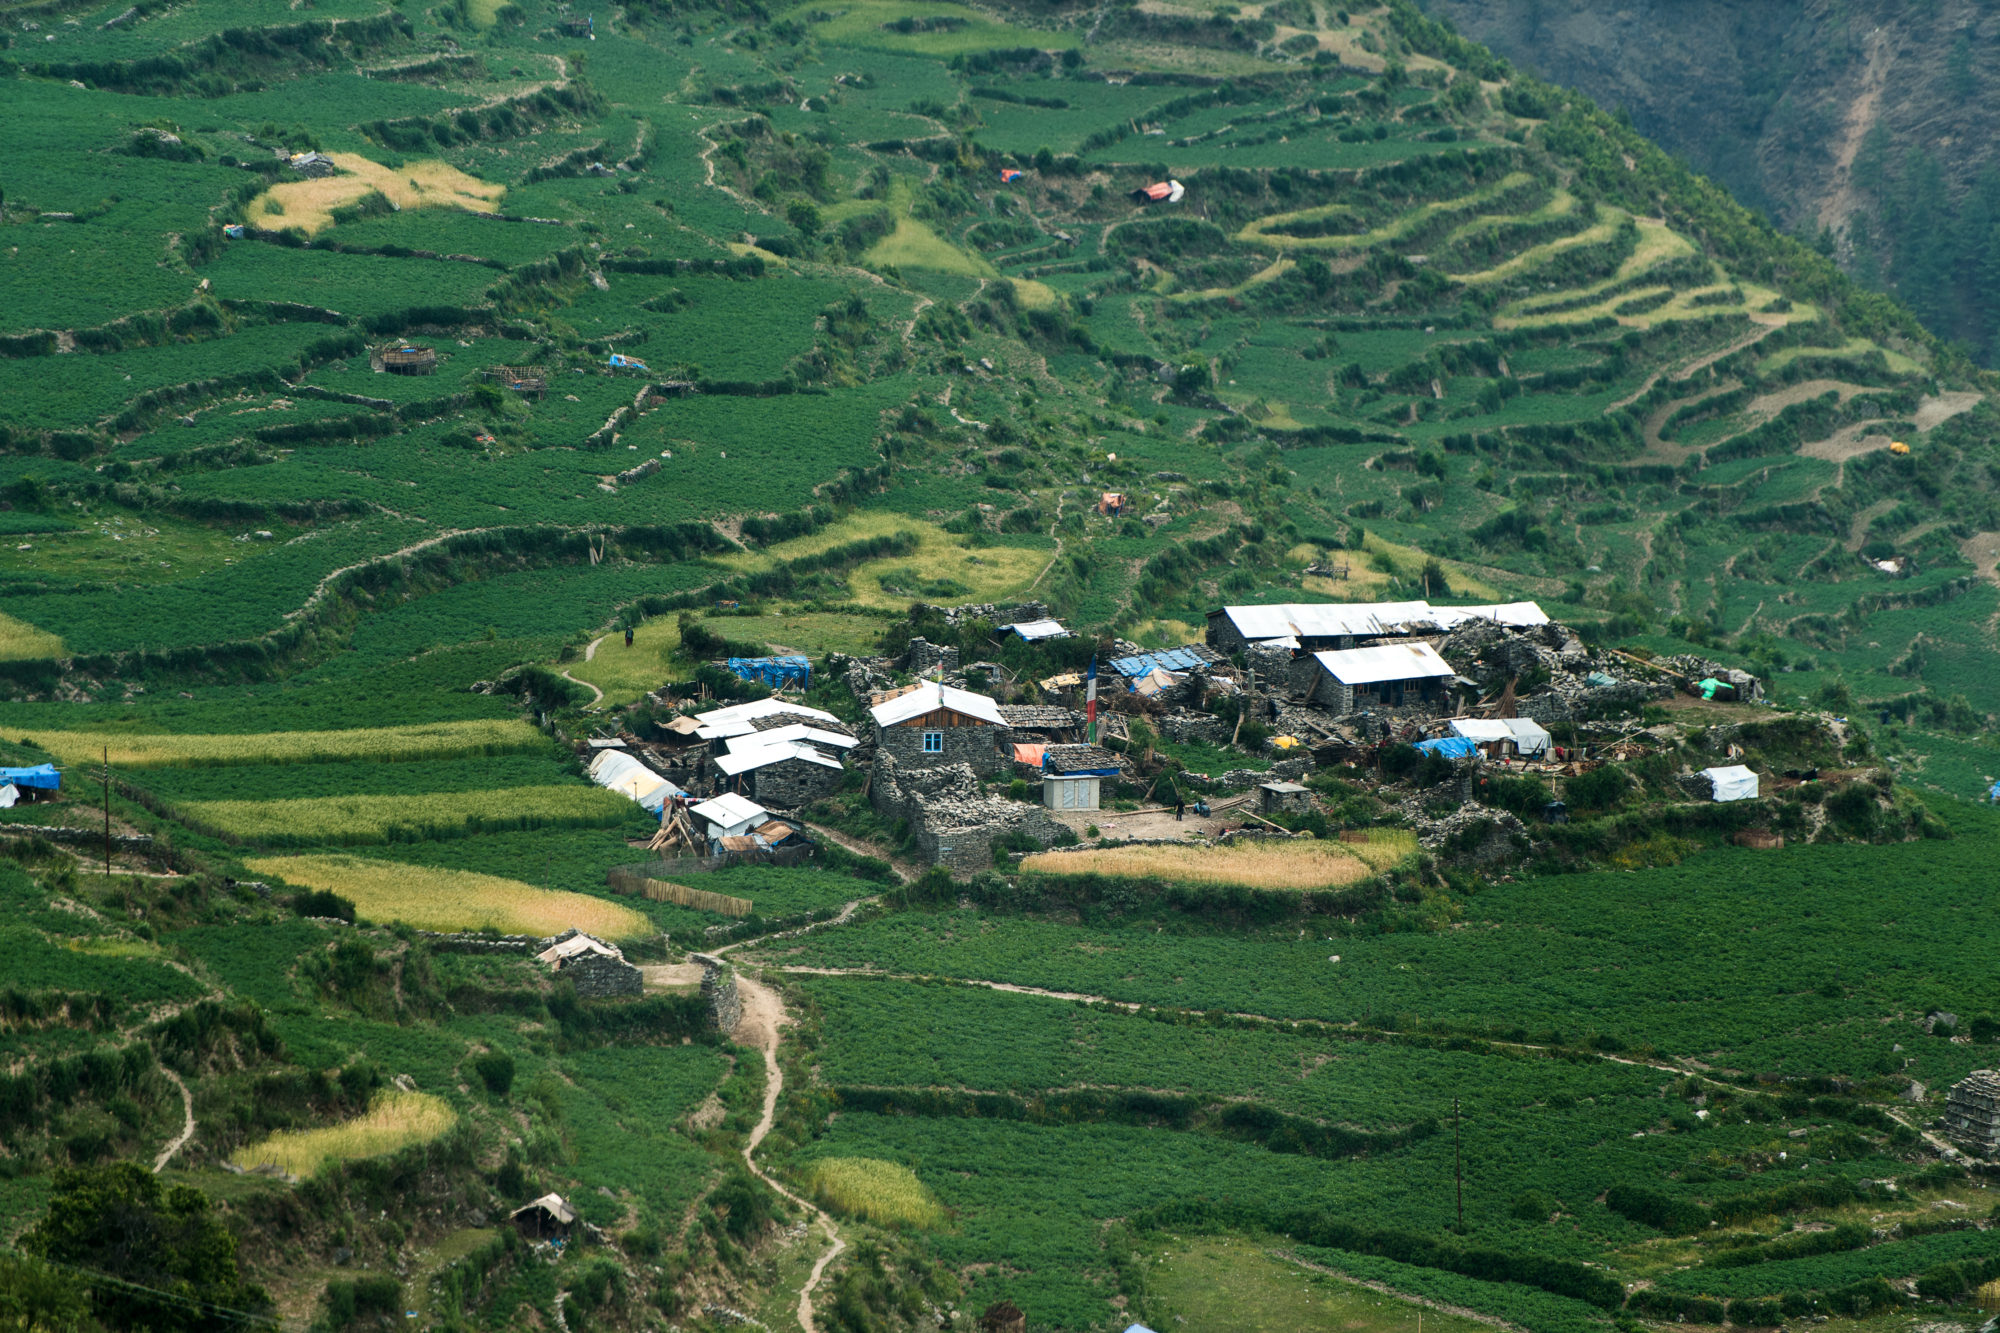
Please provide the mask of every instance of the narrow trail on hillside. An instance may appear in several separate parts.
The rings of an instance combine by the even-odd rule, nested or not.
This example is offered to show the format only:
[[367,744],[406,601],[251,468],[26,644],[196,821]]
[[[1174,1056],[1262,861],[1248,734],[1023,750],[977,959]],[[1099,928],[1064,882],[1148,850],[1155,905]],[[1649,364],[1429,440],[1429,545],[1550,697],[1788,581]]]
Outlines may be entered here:
[[177,1088],[182,1100],[184,1111],[184,1126],[178,1135],[167,1143],[156,1157],[152,1169],[155,1174],[161,1172],[194,1135],[196,1127],[192,1095],[184,1081],[174,1072],[161,1066],[160,1072]]
[[807,822],[806,827],[812,832],[853,854],[885,861],[902,883],[911,883],[919,874],[909,865],[898,860],[886,850],[846,835],[820,824]]
[[[562,668],[559,674],[565,679],[591,690],[594,697],[590,708],[595,708],[602,704],[604,697],[603,691],[590,682],[578,680],[572,676],[567,668]],[[599,646],[610,636],[599,637],[588,644],[582,658],[586,663],[592,661]]]
[[747,1168],[770,1188],[815,1217],[831,1245],[815,1263],[801,1289],[797,1309],[798,1322],[805,1333],[817,1333],[812,1296],[830,1264],[847,1246],[831,1216],[768,1175],[755,1161],[754,1153],[773,1126],[777,1104],[783,1090],[783,1074],[777,1056],[781,1028],[792,1021],[775,991],[738,972],[737,982],[742,1001],[742,1015],[731,1035],[737,1043],[761,1050],[767,1075],[762,1112],[742,1152]]

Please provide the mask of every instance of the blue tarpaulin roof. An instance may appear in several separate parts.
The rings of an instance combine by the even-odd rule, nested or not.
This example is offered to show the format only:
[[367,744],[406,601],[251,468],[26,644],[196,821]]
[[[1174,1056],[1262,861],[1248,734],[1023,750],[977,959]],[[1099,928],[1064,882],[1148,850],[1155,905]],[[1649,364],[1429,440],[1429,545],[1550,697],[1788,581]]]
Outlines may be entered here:
[[0,783],[11,783],[16,786],[53,790],[60,789],[60,775],[52,764],[43,764],[34,767],[18,768],[0,768]]
[[1111,666],[1119,675],[1130,678],[1145,676],[1158,667],[1171,672],[1183,672],[1203,665],[1205,659],[1191,648],[1178,648],[1113,659]]
[[1449,758],[1468,758],[1479,754],[1477,745],[1472,739],[1461,737],[1446,737],[1420,742],[1414,747],[1421,752],[1439,754]]
[[793,684],[809,686],[810,662],[805,656],[780,656],[760,658],[729,658],[727,664],[730,671],[741,679],[760,682],[777,689]]

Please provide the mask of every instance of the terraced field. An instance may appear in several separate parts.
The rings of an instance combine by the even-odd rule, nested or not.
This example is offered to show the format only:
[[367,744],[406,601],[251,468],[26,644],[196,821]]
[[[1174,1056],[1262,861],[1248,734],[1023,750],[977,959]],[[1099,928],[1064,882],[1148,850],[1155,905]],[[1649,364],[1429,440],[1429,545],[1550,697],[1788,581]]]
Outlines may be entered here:
[[[6,817],[67,823],[63,843],[6,838],[0,932],[15,963],[0,1021],[0,1237],[11,1248],[69,1164],[139,1159],[224,1201],[248,1267],[288,1326],[333,1325],[419,1246],[440,1259],[373,1313],[442,1328],[589,1327],[790,1327],[911,1329],[1017,1299],[1038,1329],[1226,1320],[1403,1333],[1415,1314],[1551,1333],[1823,1318],[1884,1333],[1971,1327],[1991,1181],[1938,1170],[1899,1077],[1939,1086],[1991,1057],[1917,1026],[1931,1007],[2000,1014],[1981,956],[1992,828],[1963,807],[2000,776],[1998,384],[1810,247],[1777,234],[1610,115],[1463,42],[1412,6],[1162,0],[1095,8],[866,0],[771,10],[729,3],[61,3],[0,3],[0,763],[60,765],[66,799]],[[1709,849],[1682,867],[1465,887],[1399,841],[1264,855],[1094,851],[1089,878],[1115,907],[1171,884],[1174,907],[1107,922],[914,888],[817,934],[744,951],[765,974],[733,1047],[676,970],[639,999],[597,1007],[519,955],[447,952],[420,931],[596,929],[649,967],[882,895],[880,865],[725,869],[699,887],[754,903],[750,919],[610,894],[605,872],[645,857],[653,817],[584,778],[581,739],[653,724],[647,696],[731,690],[697,656],[866,653],[910,606],[1044,599],[1080,634],[1061,653],[1187,642],[1220,602],[1531,598],[1605,643],[1740,661],[1784,704],[1828,707],[1943,811],[1959,837],[1888,848]],[[488,1232],[506,1211],[553,1190],[617,1244],[531,1256]],[[1203,913],[1218,896],[1252,904],[1388,878],[1379,910],[1269,929]],[[101,819],[155,844],[74,856]],[[1270,762],[1186,741],[1190,766]],[[854,1243],[830,1267],[818,1213]],[[1465,1168],[1466,1227],[1444,1200]]]

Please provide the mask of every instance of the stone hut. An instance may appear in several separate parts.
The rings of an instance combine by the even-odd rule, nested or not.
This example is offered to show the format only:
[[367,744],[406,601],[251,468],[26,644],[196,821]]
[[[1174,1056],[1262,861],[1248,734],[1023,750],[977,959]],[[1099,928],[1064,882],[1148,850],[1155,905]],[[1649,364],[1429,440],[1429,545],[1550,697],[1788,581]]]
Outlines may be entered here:
[[1040,847],[1048,847],[1071,836],[1040,807],[986,794],[970,767],[964,763],[903,768],[893,754],[878,752],[870,789],[871,805],[884,820],[909,822],[919,860],[963,874],[989,868],[994,862],[992,843],[999,838],[1024,835]]
[[1011,759],[1007,723],[992,698],[932,682],[925,682],[902,691],[878,697],[870,708],[876,730],[877,761],[890,754],[904,770],[964,763],[979,775],[1000,773]]
[[579,998],[592,999],[637,996],[643,992],[643,977],[639,969],[627,962],[617,947],[572,928],[553,938],[535,957],[558,976],[572,982]]
[[1309,789],[1297,783],[1288,781],[1265,782],[1258,787],[1260,813],[1267,815],[1274,813],[1307,813],[1312,807],[1312,799]]
[[1946,1135],[1975,1155],[1986,1158],[2000,1158],[2000,1074],[1992,1070],[1976,1070],[1951,1088],[1942,1120]]
[[933,645],[922,637],[912,638],[904,660],[904,669],[915,675],[927,675],[935,672],[946,674],[957,672],[961,666],[959,649],[952,646]]
[[1314,666],[1306,698],[1340,717],[1368,707],[1400,708],[1416,703],[1440,703],[1457,672],[1428,644],[1420,641],[1346,650],[1313,652],[1310,659]]
[[726,755],[714,761],[717,769],[729,786],[768,808],[796,809],[830,794],[839,784],[843,770],[841,762],[802,742],[755,747],[745,752]]
[[534,1200],[510,1213],[510,1219],[521,1235],[532,1240],[540,1240],[566,1237],[576,1221],[576,1214],[560,1195],[552,1193]]

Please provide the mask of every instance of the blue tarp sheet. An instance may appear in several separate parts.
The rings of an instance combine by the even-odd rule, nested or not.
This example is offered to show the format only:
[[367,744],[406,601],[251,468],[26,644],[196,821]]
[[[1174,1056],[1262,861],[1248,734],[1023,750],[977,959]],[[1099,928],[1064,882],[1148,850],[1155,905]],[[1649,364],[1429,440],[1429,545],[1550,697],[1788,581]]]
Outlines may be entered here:
[[1178,648],[1113,659],[1110,666],[1120,675],[1129,678],[1143,677],[1158,667],[1171,672],[1183,672],[1205,664],[1203,657],[1190,648]]
[[801,655],[759,658],[729,658],[727,665],[731,672],[746,681],[757,681],[777,689],[793,684],[809,688],[810,666],[809,659]]
[[1445,737],[1417,743],[1415,747],[1419,752],[1440,754],[1448,758],[1465,758],[1474,757],[1479,754],[1477,744],[1469,738],[1459,737]]
[[34,767],[18,768],[0,768],[0,783],[11,783],[16,786],[52,790],[60,789],[60,775],[52,764],[43,764]]
[[1989,792],[1988,796],[1989,800],[2000,803],[2000,782],[1996,782]]

